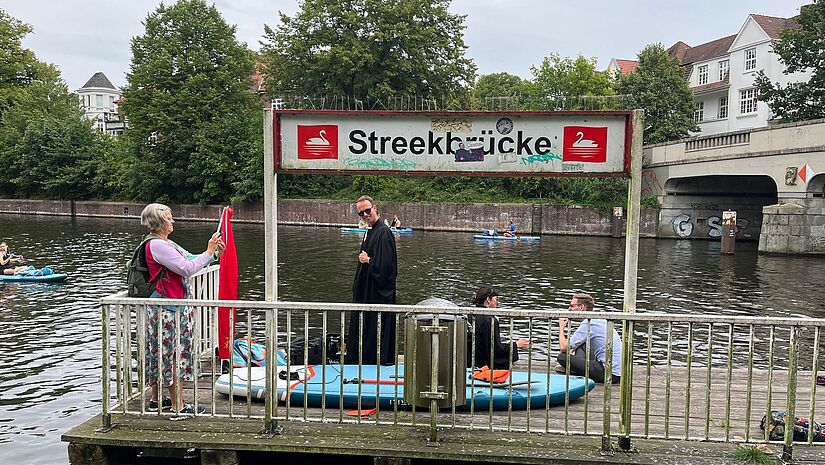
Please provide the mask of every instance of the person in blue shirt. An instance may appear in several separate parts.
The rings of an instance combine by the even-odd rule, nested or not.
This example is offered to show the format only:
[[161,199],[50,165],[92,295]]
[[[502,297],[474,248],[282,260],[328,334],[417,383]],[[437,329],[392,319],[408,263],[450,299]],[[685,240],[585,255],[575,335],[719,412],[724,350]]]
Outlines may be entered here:
[[[586,344],[590,346],[590,357],[587,376],[596,382],[604,383],[606,376],[605,370],[607,331],[607,321],[603,319],[584,319],[569,339],[565,333],[568,322],[568,318],[559,318],[559,338],[560,352],[557,358],[560,367],[556,367],[560,373],[566,366],[569,357],[570,363],[570,374],[585,376],[585,365],[587,349]],[[613,347],[611,382],[616,383],[620,382],[621,370],[622,348],[620,336],[615,329],[612,331]],[[588,294],[582,293],[575,293],[568,308],[572,311],[592,311],[594,306],[594,298]],[[588,326],[590,335],[588,342]]]
[[512,220],[509,220],[509,222],[504,234],[508,237],[513,237],[517,235],[518,228]]

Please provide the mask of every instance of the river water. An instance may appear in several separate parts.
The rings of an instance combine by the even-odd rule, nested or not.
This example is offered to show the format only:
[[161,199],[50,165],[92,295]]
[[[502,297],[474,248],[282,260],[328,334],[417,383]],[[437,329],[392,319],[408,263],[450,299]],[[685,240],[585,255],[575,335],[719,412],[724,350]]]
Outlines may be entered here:
[[[3,232],[0,240],[8,240],[11,250],[36,266],[48,266],[71,275],[66,283],[49,285],[0,282],[0,414],[0,460],[9,464],[67,464],[66,444],[60,442],[60,434],[100,412],[100,322],[98,298],[124,289],[125,262],[145,232],[136,220],[0,215]],[[566,309],[572,292],[583,290],[593,293],[599,310],[621,310],[622,301],[624,240],[600,237],[548,236],[538,243],[474,242],[468,233],[420,232],[398,237],[399,261],[398,304],[412,304],[431,296],[442,297],[465,306],[478,285],[499,287],[501,307],[529,309]],[[822,285],[825,263],[824,258],[758,255],[755,243],[738,243],[734,256],[720,256],[718,242],[645,239],[640,246],[638,310],[743,315],[825,317],[825,289]],[[280,296],[282,300],[348,302],[360,236],[333,228],[283,227],[279,230]],[[263,225],[238,224],[234,227],[240,266],[240,299],[263,299]],[[203,251],[214,224],[178,221],[172,238],[192,252]],[[537,358],[545,351],[538,347]]]

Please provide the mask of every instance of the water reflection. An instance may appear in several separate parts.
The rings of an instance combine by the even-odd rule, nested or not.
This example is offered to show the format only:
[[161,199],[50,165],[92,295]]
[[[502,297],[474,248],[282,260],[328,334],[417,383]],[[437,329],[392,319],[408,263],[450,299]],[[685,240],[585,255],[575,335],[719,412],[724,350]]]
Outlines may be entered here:
[[[100,333],[98,298],[124,289],[125,261],[145,233],[137,220],[93,219],[0,215],[6,240],[34,266],[47,266],[71,275],[65,284],[0,283],[0,414],[0,446],[9,463],[66,463],[66,445],[58,441],[61,432],[99,413]],[[518,309],[566,309],[572,292],[583,290],[595,295],[598,310],[621,311],[623,295],[624,241],[599,237],[546,237],[540,242],[479,242],[466,233],[420,232],[397,237],[399,256],[398,301],[410,305],[434,295],[467,306],[473,291],[483,284],[501,289],[501,306]],[[740,243],[734,256],[720,257],[718,243],[699,241],[642,240],[640,249],[638,312],[655,311],[744,315],[824,317],[825,290],[821,285],[825,262],[821,258],[758,255],[755,243]],[[284,300],[349,302],[360,237],[334,228],[283,227],[279,237],[280,298]],[[264,231],[261,225],[234,225],[241,272],[239,286],[241,299],[261,300],[264,293]],[[172,238],[192,252],[202,251],[213,228],[213,224],[178,221]],[[555,354],[555,347],[548,347],[549,328],[556,328],[555,322],[533,320],[533,337],[541,341],[532,353],[536,361]],[[689,346],[686,325],[674,325],[671,354],[675,364],[683,363]],[[714,326],[713,363],[723,365],[727,356],[727,328]],[[667,360],[667,336],[660,324],[652,334],[652,352],[658,361]],[[737,361],[748,358],[747,328],[738,328],[733,350]],[[694,354],[705,353],[708,325],[695,325],[692,343]],[[757,330],[755,362],[767,364],[768,334]],[[637,347],[647,347],[647,326],[636,328]],[[514,335],[527,336],[527,320],[514,321]],[[802,351],[813,343],[807,334],[801,343]],[[330,331],[341,326],[337,319],[329,319]],[[302,330],[303,322],[296,317],[294,327]],[[776,346],[779,359],[786,348]],[[693,362],[707,363],[700,357]]]

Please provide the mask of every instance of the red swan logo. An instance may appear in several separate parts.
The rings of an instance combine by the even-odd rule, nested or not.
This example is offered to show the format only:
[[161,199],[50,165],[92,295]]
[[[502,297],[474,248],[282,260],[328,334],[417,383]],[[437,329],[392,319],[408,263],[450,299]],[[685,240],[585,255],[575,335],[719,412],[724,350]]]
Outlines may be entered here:
[[298,159],[338,159],[338,125],[297,125],[298,152]]
[[601,163],[606,162],[607,154],[607,127],[565,126],[563,134],[563,161],[568,162],[578,162]]

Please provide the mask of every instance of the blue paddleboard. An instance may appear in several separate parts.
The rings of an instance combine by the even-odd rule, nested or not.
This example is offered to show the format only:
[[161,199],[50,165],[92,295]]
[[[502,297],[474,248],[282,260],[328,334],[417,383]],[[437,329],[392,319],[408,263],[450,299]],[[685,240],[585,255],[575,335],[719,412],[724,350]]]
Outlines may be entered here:
[[[347,232],[362,233],[367,231],[367,228],[345,227],[341,227],[342,232]],[[395,233],[412,233],[414,229],[410,228],[391,228],[390,230]]]
[[0,274],[0,281],[9,282],[43,282],[47,283],[60,282],[66,279],[68,274],[55,273],[54,274],[37,276],[31,275],[24,275],[20,274],[14,275],[10,275]]
[[[290,377],[289,382],[278,377],[277,388],[279,402],[288,400],[294,405],[302,405],[306,396],[307,406],[320,407],[325,396],[327,408],[338,408],[340,403],[343,408],[357,408],[359,383],[361,390],[361,408],[375,408],[377,397],[381,408],[392,408],[395,403],[402,408],[411,408],[404,400],[404,388],[403,379],[396,383],[396,366],[382,366],[379,373],[374,365],[363,366],[361,370],[360,383],[357,365],[333,365],[317,365],[309,367],[291,367],[297,374]],[[472,395],[474,410],[488,410],[492,399],[493,410],[506,410],[512,397],[512,408],[516,410],[526,409],[529,400],[531,408],[541,408],[547,405],[548,395],[550,405],[563,404],[565,399],[566,377],[560,374],[548,375],[541,373],[511,372],[512,388],[509,382],[493,385],[477,380],[471,385],[469,368],[466,389],[467,403],[459,410],[469,410]],[[265,368],[255,367],[251,369],[251,383],[247,383],[247,368],[234,369],[232,391],[236,396],[247,397],[247,385],[252,385],[252,398],[263,398],[266,391]],[[595,383],[582,377],[571,376],[569,382],[569,399],[574,400],[595,387]],[[216,392],[229,395],[229,374],[224,374],[216,382]],[[403,377],[404,367],[398,366],[398,376]],[[277,370],[285,372],[285,366],[279,366]]]

